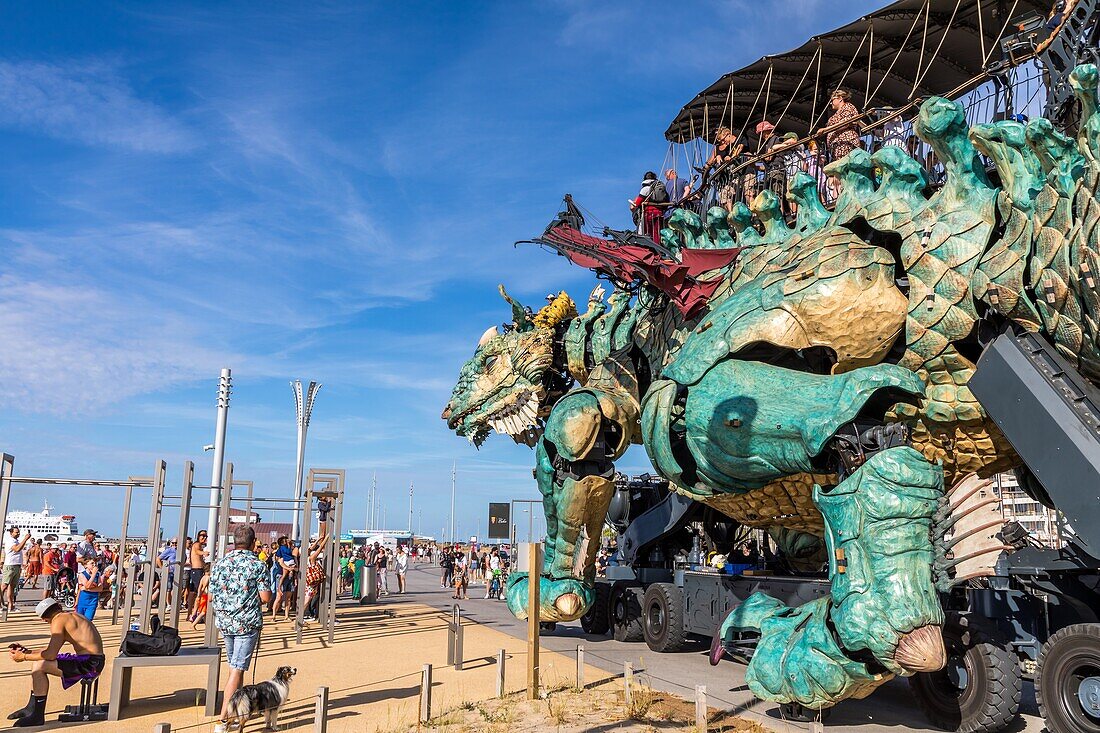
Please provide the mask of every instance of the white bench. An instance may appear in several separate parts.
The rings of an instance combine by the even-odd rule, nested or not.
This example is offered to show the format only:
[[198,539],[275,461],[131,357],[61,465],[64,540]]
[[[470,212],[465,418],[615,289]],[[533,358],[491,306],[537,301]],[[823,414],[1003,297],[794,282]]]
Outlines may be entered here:
[[220,687],[220,663],[221,657],[219,649],[202,647],[190,648],[184,647],[174,656],[143,656],[137,657],[119,656],[114,659],[113,666],[108,721],[119,721],[121,710],[129,704],[132,674],[135,668],[187,666],[207,666],[206,703],[205,712],[208,717],[218,714],[217,700]]

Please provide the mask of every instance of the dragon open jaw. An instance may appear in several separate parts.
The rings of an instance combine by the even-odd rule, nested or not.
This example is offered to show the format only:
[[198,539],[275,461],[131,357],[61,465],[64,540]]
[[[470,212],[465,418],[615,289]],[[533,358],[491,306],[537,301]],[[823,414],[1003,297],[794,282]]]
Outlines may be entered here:
[[541,431],[538,415],[540,407],[540,397],[535,391],[524,389],[497,407],[486,419],[489,426],[499,434],[511,436],[517,442],[530,443],[532,433],[536,437]]

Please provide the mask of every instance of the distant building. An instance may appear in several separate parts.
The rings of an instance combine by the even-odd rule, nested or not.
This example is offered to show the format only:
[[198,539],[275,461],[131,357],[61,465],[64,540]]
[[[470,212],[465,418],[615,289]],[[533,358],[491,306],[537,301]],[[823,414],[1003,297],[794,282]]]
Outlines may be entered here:
[[1001,510],[1005,521],[1015,521],[1025,528],[1033,538],[1046,547],[1059,549],[1062,543],[1059,534],[1055,512],[1029,496],[1020,488],[1015,475],[1010,472],[998,474],[994,477],[994,492],[1001,500]]

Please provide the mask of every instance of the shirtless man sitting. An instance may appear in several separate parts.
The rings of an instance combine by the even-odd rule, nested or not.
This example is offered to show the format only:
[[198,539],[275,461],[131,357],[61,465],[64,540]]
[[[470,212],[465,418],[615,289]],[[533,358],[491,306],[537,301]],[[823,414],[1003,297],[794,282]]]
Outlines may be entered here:
[[[95,680],[105,667],[102,639],[94,624],[75,612],[65,612],[55,599],[49,598],[40,602],[36,608],[37,615],[50,626],[51,637],[48,645],[42,651],[33,651],[20,644],[9,645],[9,653],[12,660],[19,663],[30,661],[34,663],[31,677],[32,687],[29,701],[25,707],[10,714],[7,719],[15,721],[13,727],[44,726],[50,675],[60,677],[63,690],[83,680]],[[61,653],[61,648],[67,643],[72,645],[74,653]]]

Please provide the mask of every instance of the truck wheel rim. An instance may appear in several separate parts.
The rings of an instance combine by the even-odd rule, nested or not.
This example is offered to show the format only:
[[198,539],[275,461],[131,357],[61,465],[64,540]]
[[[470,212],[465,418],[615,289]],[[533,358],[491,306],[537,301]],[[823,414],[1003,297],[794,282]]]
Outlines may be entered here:
[[[1078,703],[1085,714],[1094,719],[1100,720],[1100,675],[1094,674],[1080,679],[1076,694]],[[1083,670],[1077,669],[1071,676],[1070,684],[1072,685],[1072,679],[1078,679],[1077,674]]]
[[660,637],[663,633],[666,623],[664,610],[659,602],[651,604],[647,615],[650,629],[651,635],[655,637]]

